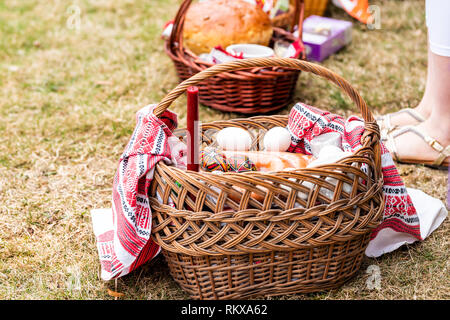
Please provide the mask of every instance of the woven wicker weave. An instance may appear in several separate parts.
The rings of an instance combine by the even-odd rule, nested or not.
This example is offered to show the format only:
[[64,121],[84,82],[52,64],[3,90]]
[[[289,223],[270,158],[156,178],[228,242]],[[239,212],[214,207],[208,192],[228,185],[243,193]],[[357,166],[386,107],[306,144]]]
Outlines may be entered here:
[[[225,72],[209,78],[198,84],[200,95],[200,102],[205,105],[218,110],[246,114],[261,114],[271,112],[284,107],[292,100],[300,71],[277,67],[279,68],[256,68],[245,70]],[[165,42],[165,51],[172,60],[180,80],[185,80],[197,73],[213,65],[200,59],[188,49],[183,47],[182,39],[184,19],[192,0],[184,0],[176,15],[171,35]],[[271,46],[277,39],[292,43],[297,40],[292,33],[275,26]],[[303,20],[303,0],[297,0],[296,11],[298,15],[293,24],[294,25]],[[299,58],[306,59],[304,50]],[[301,27],[298,34],[302,34]]]
[[[296,59],[258,58],[243,60],[217,65],[198,74],[180,84],[159,103],[154,112],[158,116],[179,96],[190,86],[218,73],[247,68],[277,66],[289,67],[312,73],[329,80],[341,88],[358,106],[365,121],[365,131],[362,138],[362,149],[336,163],[309,169],[300,169],[291,171],[231,173],[218,174],[202,172],[184,171],[161,162],[157,164],[149,196],[153,214],[152,237],[161,246],[174,280],[195,299],[241,299],[263,295],[279,295],[320,291],[339,287],[358,272],[371,233],[381,220],[384,204],[382,189],[383,180],[380,164],[379,131],[372,115],[364,101],[347,81],[323,67]],[[214,135],[220,129],[231,126],[245,128],[254,136],[252,150],[258,150],[258,142],[267,130],[275,126],[287,126],[288,116],[257,116],[248,118],[213,122],[202,125],[203,144],[214,145]],[[182,138],[186,133],[183,128],[173,132]],[[253,194],[263,197],[263,201],[257,201]]]
[[304,16],[305,18],[311,15],[314,15],[323,16],[327,7],[328,3],[328,0],[305,0],[305,11]]

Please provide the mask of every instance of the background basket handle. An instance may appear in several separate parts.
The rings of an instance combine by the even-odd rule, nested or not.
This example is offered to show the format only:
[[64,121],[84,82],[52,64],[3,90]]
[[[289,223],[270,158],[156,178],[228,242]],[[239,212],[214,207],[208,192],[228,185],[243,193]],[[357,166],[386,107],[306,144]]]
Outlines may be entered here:
[[[180,6],[174,19],[172,31],[169,38],[169,44],[171,49],[176,44],[182,51],[183,47],[183,43],[182,39],[184,22],[185,20],[186,14],[193,0],[184,0]],[[298,37],[301,40],[303,22],[304,18],[304,0],[294,0],[295,9],[294,13],[295,13],[294,19],[291,28],[291,33],[294,32],[294,27],[298,24],[299,28]]]
[[293,22],[291,28],[291,33],[295,32],[294,28],[297,24],[298,26],[298,38],[300,38],[302,34],[304,17],[305,7],[305,5],[304,0],[294,0],[295,4],[295,14]]
[[169,38],[169,44],[171,49],[174,45],[178,45],[182,50],[182,35],[184,22],[187,11],[192,1],[193,0],[184,0],[181,4],[174,19],[172,31]]

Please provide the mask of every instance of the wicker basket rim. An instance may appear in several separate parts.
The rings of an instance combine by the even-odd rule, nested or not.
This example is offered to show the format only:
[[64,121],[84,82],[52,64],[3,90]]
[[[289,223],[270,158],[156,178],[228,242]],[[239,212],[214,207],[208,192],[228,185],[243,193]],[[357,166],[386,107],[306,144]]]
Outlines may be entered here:
[[[219,174],[212,172],[198,172],[190,170],[183,170],[176,167],[167,165],[163,163],[162,165],[169,170],[174,170],[174,172],[188,172],[196,175],[200,175],[208,177],[217,177],[218,175],[222,176],[222,175],[230,177],[240,177],[243,175],[253,177],[273,176],[277,176],[280,174],[292,173],[295,174],[305,174],[309,173],[312,175],[320,173],[322,174],[332,167],[333,168],[347,168],[352,166],[345,163],[349,161],[361,159],[363,158],[355,153],[345,157],[335,162],[319,165],[315,167],[294,169],[286,170],[264,171],[257,171],[239,172],[241,173],[233,172],[224,172]],[[364,149],[360,149],[356,152],[364,151]],[[328,170],[331,172],[332,170]]]

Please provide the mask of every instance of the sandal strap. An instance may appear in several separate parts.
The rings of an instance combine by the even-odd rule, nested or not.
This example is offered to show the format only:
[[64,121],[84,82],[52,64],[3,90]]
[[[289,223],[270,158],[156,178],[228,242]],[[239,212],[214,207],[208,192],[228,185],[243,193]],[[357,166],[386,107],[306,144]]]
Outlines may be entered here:
[[411,108],[405,108],[398,111],[391,113],[390,113],[377,117],[376,120],[380,128],[380,133],[382,141],[386,141],[388,139],[388,135],[398,128],[400,126],[394,125],[392,125],[391,121],[391,117],[397,115],[404,113],[406,113],[419,122],[422,122],[426,120],[423,116],[413,109]]
[[393,152],[397,161],[398,157],[396,150],[395,143],[394,139],[399,136],[407,132],[412,132],[418,135],[429,145],[436,151],[440,153],[433,163],[433,164],[438,166],[442,164],[445,159],[450,156],[450,145],[444,147],[434,138],[425,133],[422,129],[420,129],[415,126],[405,126],[400,129],[396,131],[388,136],[390,141],[390,147],[393,147]]
[[447,157],[450,157],[450,145],[449,145],[440,153],[436,159],[433,164],[434,165],[440,166],[444,161]]
[[393,113],[391,113],[391,116],[396,115],[403,113],[407,113],[408,114],[412,117],[419,122],[422,122],[426,120],[423,116],[413,109],[411,108],[405,108]]

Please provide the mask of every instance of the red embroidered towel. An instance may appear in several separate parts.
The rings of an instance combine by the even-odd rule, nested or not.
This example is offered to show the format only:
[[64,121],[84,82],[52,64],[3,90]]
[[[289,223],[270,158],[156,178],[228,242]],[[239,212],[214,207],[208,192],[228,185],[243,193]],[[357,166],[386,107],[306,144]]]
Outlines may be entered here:
[[177,125],[177,117],[174,113],[167,111],[159,118],[155,117],[152,112],[154,105],[149,105],[137,112],[135,129],[120,159],[113,183],[112,200],[112,210],[107,211],[97,210],[92,213],[92,223],[96,237],[102,272],[101,276],[103,280],[108,280],[122,276],[132,271],[151,259],[159,253],[160,247],[151,240],[151,229],[152,217],[147,195],[150,184],[152,180],[154,167],[158,161],[162,160],[168,163],[174,163],[169,142],[172,135],[172,131]]
[[[289,115],[288,128],[292,136],[292,142],[288,151],[293,152],[301,152],[307,154],[311,154],[310,142],[314,137],[327,132],[337,132],[341,134],[342,138],[342,146],[344,151],[355,152],[361,145],[361,137],[364,131],[364,121],[356,116],[352,116],[346,120],[339,116],[302,103],[297,103],[293,108]],[[383,190],[385,198],[385,208],[382,222],[373,232],[371,236],[371,241],[375,241],[379,231],[386,228],[390,228],[396,232],[401,233],[407,233],[418,240],[422,240],[420,232],[420,228],[418,215],[405,186],[397,170],[389,151],[381,143],[381,160],[382,172],[384,179]],[[387,239],[382,239],[388,243]]]

